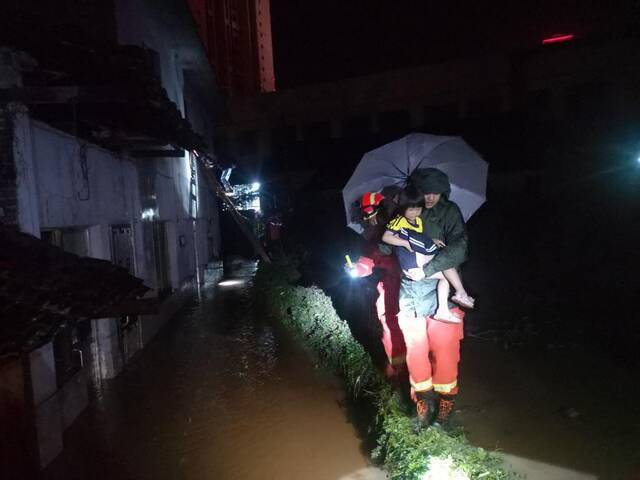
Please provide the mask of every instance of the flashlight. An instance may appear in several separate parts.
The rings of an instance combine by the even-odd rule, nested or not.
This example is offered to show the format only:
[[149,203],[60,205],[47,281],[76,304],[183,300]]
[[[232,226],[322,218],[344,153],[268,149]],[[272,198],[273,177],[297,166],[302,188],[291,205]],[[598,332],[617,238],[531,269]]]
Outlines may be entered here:
[[351,269],[353,268],[353,265],[349,255],[345,255],[345,257],[347,264],[350,270]]
[[351,260],[349,255],[345,255],[345,258],[347,265],[349,277],[355,278],[359,275],[353,264]]

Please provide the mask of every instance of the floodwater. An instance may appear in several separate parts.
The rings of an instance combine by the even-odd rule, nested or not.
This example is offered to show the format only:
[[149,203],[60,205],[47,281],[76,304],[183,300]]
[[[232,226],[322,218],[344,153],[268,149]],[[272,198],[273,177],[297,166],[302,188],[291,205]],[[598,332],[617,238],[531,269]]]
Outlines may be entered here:
[[91,478],[96,479],[237,479],[241,480],[383,478],[380,472],[370,467],[361,442],[340,404],[343,400],[340,385],[317,369],[310,359],[252,308],[249,289],[255,265],[242,267],[233,281],[205,288],[200,299],[195,299],[118,377],[93,391],[91,405],[65,433],[65,450],[44,473],[47,479]]
[[[342,390],[336,380],[316,368],[309,356],[253,308],[250,288],[255,266],[245,264],[230,281],[208,286],[158,336],[118,377],[92,389],[90,406],[65,432],[65,450],[45,472],[45,479],[240,480],[297,479],[313,480],[384,479],[383,473],[372,467],[354,426],[347,421]],[[463,343],[460,378],[461,386],[456,418],[473,444],[557,467],[594,474],[601,479],[635,479],[640,466],[640,408],[636,402],[640,383],[636,375],[595,355],[568,350],[532,351],[506,351],[470,333]],[[530,479],[552,478],[520,471]]]
[[466,338],[462,348],[460,375],[461,381],[457,420],[465,429],[467,438],[475,445],[536,461],[591,474],[602,480],[638,480],[640,476],[640,408],[637,401],[640,396],[640,389],[637,372],[616,364],[600,355],[575,349],[561,349],[545,351],[503,351],[492,343],[474,338]]

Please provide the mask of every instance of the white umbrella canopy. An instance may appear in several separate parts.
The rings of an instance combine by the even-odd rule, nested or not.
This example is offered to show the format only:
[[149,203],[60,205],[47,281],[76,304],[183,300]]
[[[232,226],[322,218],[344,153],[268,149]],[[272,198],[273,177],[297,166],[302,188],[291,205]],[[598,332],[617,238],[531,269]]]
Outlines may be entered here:
[[459,206],[466,222],[486,200],[486,188],[488,168],[487,162],[460,137],[429,135],[431,134],[411,134],[366,153],[362,158],[348,182],[342,190],[348,226],[361,234],[362,228],[356,216],[357,210],[354,206],[365,192],[379,192],[385,187],[393,186],[404,187],[410,175],[416,170],[422,168],[437,168],[448,175],[451,185],[451,193],[449,198]]

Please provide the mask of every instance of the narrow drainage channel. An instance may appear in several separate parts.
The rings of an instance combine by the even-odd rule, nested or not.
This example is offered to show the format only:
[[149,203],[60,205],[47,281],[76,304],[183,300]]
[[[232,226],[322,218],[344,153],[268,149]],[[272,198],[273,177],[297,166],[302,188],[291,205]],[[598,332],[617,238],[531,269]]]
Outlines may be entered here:
[[368,459],[361,447],[361,442],[341,407],[342,391],[332,379],[318,371],[308,357],[278,332],[252,308],[250,286],[255,268],[254,264],[244,264],[232,281],[206,287],[199,300],[195,300],[116,378],[93,392],[90,406],[65,433],[65,450],[44,473],[47,479],[91,478],[96,479],[260,479],[312,479],[383,478],[382,473],[368,467]]

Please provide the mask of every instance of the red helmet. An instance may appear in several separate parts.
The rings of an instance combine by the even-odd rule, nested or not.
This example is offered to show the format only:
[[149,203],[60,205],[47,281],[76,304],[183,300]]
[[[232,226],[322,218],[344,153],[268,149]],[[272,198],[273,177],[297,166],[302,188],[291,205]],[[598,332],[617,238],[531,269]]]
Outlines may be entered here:
[[377,214],[379,207],[382,201],[385,197],[379,193],[373,192],[366,192],[361,198],[360,202],[360,206],[363,212],[365,219],[369,219],[373,217]]

